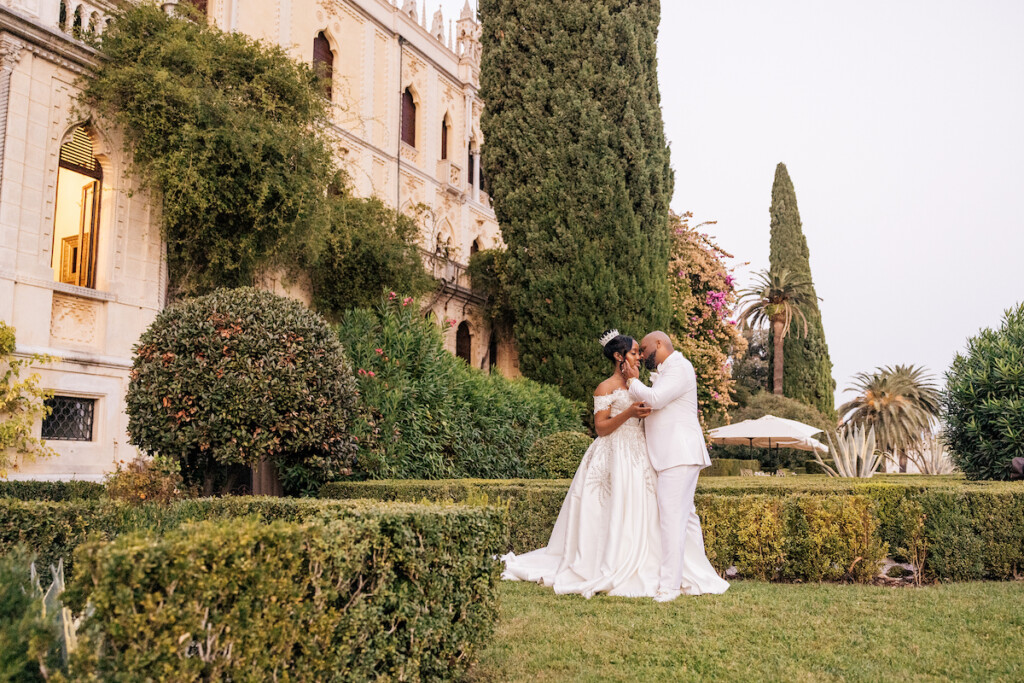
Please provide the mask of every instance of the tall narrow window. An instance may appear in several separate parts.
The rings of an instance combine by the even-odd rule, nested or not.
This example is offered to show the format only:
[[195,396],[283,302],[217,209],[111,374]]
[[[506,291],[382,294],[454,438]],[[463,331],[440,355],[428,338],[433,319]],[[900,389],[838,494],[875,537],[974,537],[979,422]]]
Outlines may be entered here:
[[83,16],[82,7],[80,4],[76,9],[74,14],[72,30],[72,35],[76,38],[80,39],[82,37],[83,29]]
[[471,245],[470,250],[470,256],[472,256],[479,252],[480,246],[479,239],[475,239]]
[[442,119],[441,128],[441,152],[440,156],[441,160],[446,160],[448,157],[448,129],[447,120]]
[[475,175],[473,146],[471,142],[468,148],[468,160],[467,164],[468,172],[468,184],[471,188],[475,186]]
[[61,0],[59,7],[58,27],[63,31],[67,31],[68,13],[68,5],[66,0]]
[[488,355],[488,369],[492,369],[497,365],[498,357],[498,349],[497,338],[492,331],[489,342]]
[[472,344],[470,330],[467,322],[463,321],[457,328],[456,341],[456,356],[463,359],[468,363],[472,362],[471,358]]
[[414,147],[416,146],[416,105],[411,90],[407,88],[403,91],[402,106],[401,129],[401,137],[402,141]]
[[330,47],[330,44],[324,32],[320,32],[314,40],[313,51],[313,62],[315,73],[323,80],[324,95],[328,100],[332,100],[333,88],[333,71],[334,55]]
[[95,287],[96,265],[102,180],[102,169],[94,155],[92,139],[83,127],[79,127],[74,130],[70,141],[61,146],[57,180],[57,194],[54,224],[54,236],[51,265],[55,281],[91,288]]

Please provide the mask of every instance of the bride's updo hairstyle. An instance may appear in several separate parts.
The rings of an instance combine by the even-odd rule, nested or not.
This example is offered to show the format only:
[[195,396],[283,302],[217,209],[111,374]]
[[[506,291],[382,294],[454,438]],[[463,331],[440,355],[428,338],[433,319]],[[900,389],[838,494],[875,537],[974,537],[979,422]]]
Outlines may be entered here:
[[616,353],[622,354],[623,360],[632,348],[635,341],[632,337],[620,334],[616,328],[605,332],[599,340],[603,347],[603,352],[605,357],[613,362],[617,362],[615,356]]

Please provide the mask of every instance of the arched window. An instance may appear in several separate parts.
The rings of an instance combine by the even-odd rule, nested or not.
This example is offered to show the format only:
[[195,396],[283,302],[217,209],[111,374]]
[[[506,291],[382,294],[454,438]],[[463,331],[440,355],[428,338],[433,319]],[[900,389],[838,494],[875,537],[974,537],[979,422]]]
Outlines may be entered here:
[[475,175],[475,162],[473,146],[474,142],[470,141],[468,148],[468,159],[467,163],[468,173],[468,185],[471,187],[475,187],[476,178]]
[[471,363],[472,341],[468,323],[464,321],[458,325],[456,336],[456,356],[463,359],[468,363]]
[[441,160],[448,160],[448,136],[449,120],[447,114],[442,118],[441,129],[441,149],[440,156]]
[[79,38],[82,36],[83,28],[83,22],[82,7],[80,4],[75,10],[72,29],[72,34],[75,38]]
[[411,89],[407,88],[403,91],[402,105],[401,128],[401,137],[402,141],[414,147],[416,146],[416,106]]
[[315,72],[323,81],[324,92],[325,96],[328,100],[332,100],[333,88],[333,71],[334,55],[329,42],[324,32],[320,32],[314,39],[313,50],[313,63]]
[[58,24],[61,31],[67,31],[68,13],[68,6],[66,0],[61,0],[59,7],[59,15]]
[[57,180],[57,190],[51,263],[55,281],[91,288],[95,287],[102,178],[102,168],[94,155],[92,138],[84,128],[78,127],[73,130],[71,139],[61,146]]
[[93,12],[90,16],[89,25],[88,30],[90,34],[97,34],[100,28],[100,18],[98,12]]
[[479,237],[472,242],[470,249],[470,255],[471,257],[480,251]]

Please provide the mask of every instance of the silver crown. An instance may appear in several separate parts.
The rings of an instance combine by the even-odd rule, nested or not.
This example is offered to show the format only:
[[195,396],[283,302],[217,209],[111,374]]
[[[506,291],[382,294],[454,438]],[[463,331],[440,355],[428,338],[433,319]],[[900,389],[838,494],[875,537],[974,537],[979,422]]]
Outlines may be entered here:
[[612,329],[600,338],[599,341],[603,348],[605,346],[620,334],[617,329]]

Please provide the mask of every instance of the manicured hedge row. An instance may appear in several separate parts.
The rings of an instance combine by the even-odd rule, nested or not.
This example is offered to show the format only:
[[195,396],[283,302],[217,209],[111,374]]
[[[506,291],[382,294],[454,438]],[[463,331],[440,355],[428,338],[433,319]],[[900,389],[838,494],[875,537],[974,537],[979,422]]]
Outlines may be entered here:
[[5,498],[24,500],[44,500],[55,501],[79,499],[97,499],[104,496],[105,488],[102,483],[83,481],[44,481],[25,480],[21,481],[0,481],[0,499]]
[[[845,576],[857,580],[870,579],[872,564],[881,552],[922,565],[925,577],[945,580],[1010,579],[1024,572],[1024,486],[1014,483],[967,482],[960,478],[891,476],[859,481],[807,476],[788,478],[761,477],[701,479],[696,502],[703,525],[709,557],[720,572],[734,564],[743,576],[797,580],[818,580]],[[328,484],[320,491],[323,497],[392,500],[469,500],[508,501],[511,549],[519,553],[545,545],[568,487],[568,480],[455,480],[451,481],[383,481]]]
[[[80,500],[63,502],[0,500],[0,555],[19,544],[24,544],[37,554],[37,566],[46,567],[64,557],[66,577],[75,574],[74,550],[88,540],[111,540],[123,534],[140,531],[163,533],[190,522],[225,520],[243,517],[255,517],[265,522],[284,521],[300,523],[355,515],[370,502],[342,501],[245,496],[181,500],[166,506],[154,504],[135,506],[117,502]],[[380,507],[371,505],[370,510]]]
[[701,473],[701,477],[714,476],[718,477],[725,476],[740,476],[741,470],[746,469],[753,471],[761,471],[761,465],[759,460],[750,460],[723,458],[711,458],[711,466],[706,468]]
[[73,608],[80,611],[87,597],[94,609],[79,631],[79,647],[71,669],[73,678],[107,680],[434,680],[460,677],[494,629],[499,566],[494,557],[505,543],[503,513],[498,508],[399,504],[291,502],[280,505],[260,500],[254,505],[206,505],[209,516],[237,514],[256,509],[268,516],[310,518],[305,522],[260,522],[251,518],[189,524],[162,534],[147,532],[125,534],[110,543],[86,543],[76,553],[78,569],[66,595]]

